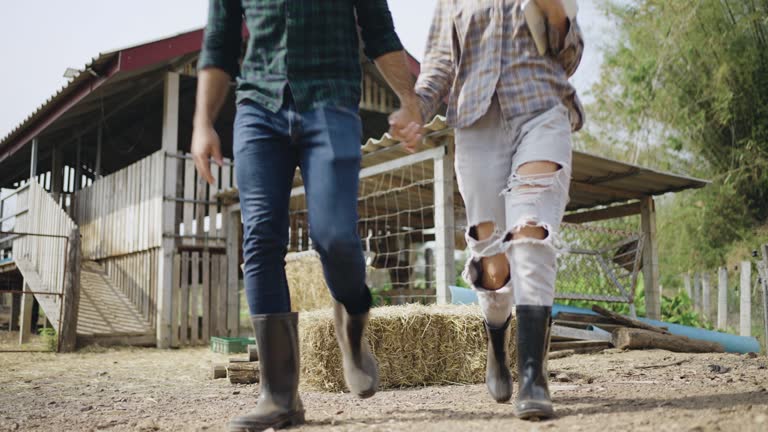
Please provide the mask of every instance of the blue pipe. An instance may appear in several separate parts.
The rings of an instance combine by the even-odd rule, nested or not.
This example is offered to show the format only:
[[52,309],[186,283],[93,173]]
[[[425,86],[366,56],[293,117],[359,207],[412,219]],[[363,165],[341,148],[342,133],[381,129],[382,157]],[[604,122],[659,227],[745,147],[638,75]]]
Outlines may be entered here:
[[[637,318],[641,321],[651,325],[666,327],[671,334],[684,336],[698,340],[714,342],[721,344],[724,348],[726,352],[735,353],[739,353],[760,352],[760,345],[756,338],[740,336],[670,323],[644,318]],[[477,304],[477,295],[473,290],[465,288],[450,286],[450,290],[453,304]],[[585,315],[599,315],[591,310],[577,307],[554,304],[552,311],[552,317],[555,318],[561,312],[582,314]]]

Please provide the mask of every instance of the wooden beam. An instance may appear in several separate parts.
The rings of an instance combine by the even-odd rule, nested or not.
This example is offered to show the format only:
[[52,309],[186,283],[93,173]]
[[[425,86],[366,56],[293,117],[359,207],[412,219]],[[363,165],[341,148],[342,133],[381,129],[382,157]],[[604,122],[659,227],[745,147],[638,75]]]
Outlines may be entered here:
[[690,339],[689,337],[667,334],[662,334],[646,330],[633,328],[619,328],[613,332],[613,344],[616,348],[623,349],[662,349],[674,352],[709,353],[712,352],[725,352],[722,345],[714,342]]
[[649,319],[661,320],[661,301],[658,288],[659,284],[658,249],[656,234],[656,212],[654,200],[652,196],[646,196],[641,201],[641,222],[642,230],[645,240],[643,243],[643,275],[646,305],[646,313]]
[[[156,326],[157,348],[170,348],[172,343],[173,295],[173,257],[175,253],[175,240],[173,236],[175,232],[176,202],[172,201],[163,201],[162,208],[162,246],[158,264],[157,322]],[[164,86],[162,148],[165,153],[176,153],[178,149],[179,107],[180,77],[178,73],[168,72],[165,77]],[[153,180],[163,182],[163,196],[179,196],[176,189],[178,174],[178,162],[175,158],[165,157],[164,164],[164,172],[162,178]]]
[[728,276],[727,267],[720,267],[718,271],[718,297],[717,320],[717,328],[725,331],[727,328],[727,298]]
[[100,120],[97,129],[96,157],[94,175],[96,179],[100,178],[102,174],[102,156],[103,134],[103,125],[102,120]]
[[639,214],[641,213],[641,202],[635,202],[633,203],[615,206],[595,210],[591,210],[575,213],[565,215],[563,222],[580,224],[587,222],[591,222],[622,217]]
[[617,189],[605,186],[595,185],[574,180],[573,179],[570,186],[572,191],[602,196],[606,196],[612,199],[619,199],[632,200],[645,198],[645,196],[639,193],[629,192],[625,190]]
[[624,316],[604,308],[598,305],[593,305],[592,310],[620,324],[632,327],[643,329],[654,332],[666,334],[668,331],[632,318]]
[[74,228],[70,234],[68,244],[66,274],[63,290],[63,303],[58,348],[60,352],[74,352],[77,346],[77,331],[78,315],[80,299],[80,277],[81,265],[80,242],[80,233],[79,228]]
[[53,199],[58,203],[62,192],[63,192],[63,160],[62,147],[57,145],[53,147],[51,158],[51,190]]
[[449,286],[455,283],[455,274],[456,276],[454,253],[455,247],[455,240],[454,233],[455,229],[454,212],[454,168],[453,153],[447,153],[441,148],[443,153],[434,158],[434,194],[435,254],[435,275],[437,304],[450,304],[450,295]]

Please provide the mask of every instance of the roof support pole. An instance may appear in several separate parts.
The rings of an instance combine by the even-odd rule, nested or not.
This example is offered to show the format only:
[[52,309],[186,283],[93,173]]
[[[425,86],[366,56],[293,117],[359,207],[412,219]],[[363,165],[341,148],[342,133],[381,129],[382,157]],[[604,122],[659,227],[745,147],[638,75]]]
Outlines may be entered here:
[[63,192],[63,166],[62,162],[63,156],[62,147],[59,145],[55,145],[52,151],[51,166],[51,190],[53,199],[58,203],[59,203],[61,193]]
[[646,196],[641,201],[641,222],[643,235],[645,236],[643,255],[643,276],[646,306],[647,318],[661,320],[661,300],[658,287],[659,287],[658,248],[656,232],[656,216],[655,203],[652,196]]
[[36,178],[38,167],[38,157],[39,151],[38,138],[33,138],[31,148],[31,154],[30,171],[29,178],[32,179]]
[[[178,335],[174,335],[172,331],[172,320],[179,318],[174,315],[173,282],[174,277],[173,262],[175,252],[175,237],[176,201],[164,200],[162,209],[161,224],[163,236],[161,252],[158,259],[158,278],[156,340],[158,348],[169,348],[178,342]],[[180,77],[179,73],[167,72],[164,82],[164,92],[162,130],[162,149],[165,153],[164,162],[164,172],[162,178],[152,179],[163,183],[163,196],[177,196],[178,160],[167,155],[174,154],[178,151],[179,105]]]
[[80,190],[82,185],[82,162],[81,158],[82,140],[82,136],[78,136],[76,144],[76,160],[74,185],[73,192],[76,192]]

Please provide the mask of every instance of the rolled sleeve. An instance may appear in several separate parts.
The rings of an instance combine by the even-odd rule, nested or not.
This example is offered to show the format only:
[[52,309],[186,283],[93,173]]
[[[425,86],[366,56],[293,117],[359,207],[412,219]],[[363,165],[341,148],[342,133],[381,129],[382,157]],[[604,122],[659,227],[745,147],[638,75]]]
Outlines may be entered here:
[[242,23],[243,11],[240,1],[226,0],[209,0],[209,6],[208,21],[205,29],[201,54],[197,66],[198,70],[212,67],[224,70],[233,78],[239,74],[239,63],[242,41]]
[[358,0],[356,3],[356,8],[358,23],[361,28],[361,33],[364,44],[364,53],[369,59],[373,60],[385,54],[403,50],[403,46],[395,30],[393,19],[386,0]]
[[563,67],[569,77],[574,74],[580,63],[582,57],[584,46],[583,36],[576,19],[567,18],[567,32],[561,47],[560,40],[560,33],[552,26],[548,26],[548,42],[552,54]]
[[452,9],[446,0],[438,0],[435,10],[427,41],[427,45],[419,76],[414,90],[421,100],[421,113],[424,121],[428,121],[433,116],[444,99],[448,94],[455,75],[451,46],[454,35],[451,17]]

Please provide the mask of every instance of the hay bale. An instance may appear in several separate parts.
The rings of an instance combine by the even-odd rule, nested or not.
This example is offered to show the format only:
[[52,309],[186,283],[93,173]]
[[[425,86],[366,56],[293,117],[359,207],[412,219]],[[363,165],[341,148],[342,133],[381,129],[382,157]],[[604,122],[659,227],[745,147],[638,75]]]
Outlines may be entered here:
[[286,257],[286,275],[290,291],[290,297],[293,311],[308,311],[326,308],[333,306],[333,300],[329,292],[319,258],[315,251],[290,254]]
[[[484,382],[486,357],[486,340],[481,313],[477,306],[426,306],[414,304],[373,308],[370,322],[369,339],[380,368],[380,388],[397,388],[445,384],[471,384]],[[300,314],[300,339],[302,378],[303,385],[310,389],[325,391],[345,391],[340,353],[335,337],[332,313],[330,309]],[[510,341],[510,367],[514,370],[516,356],[513,337]],[[514,333],[515,320],[511,324]]]

